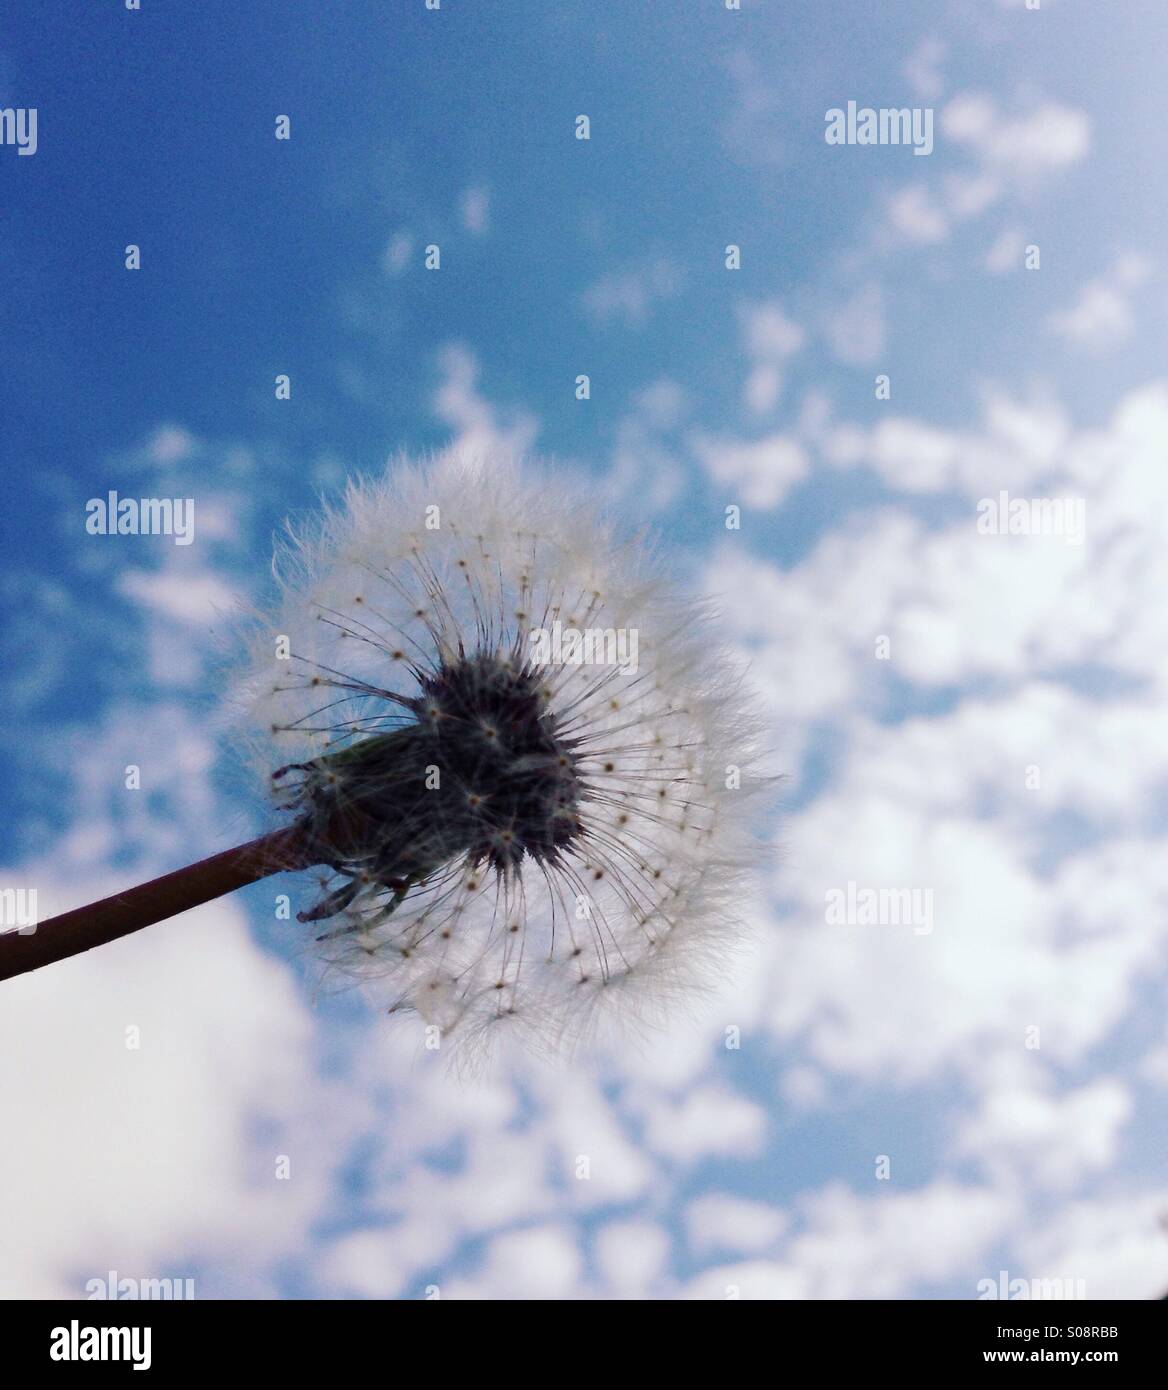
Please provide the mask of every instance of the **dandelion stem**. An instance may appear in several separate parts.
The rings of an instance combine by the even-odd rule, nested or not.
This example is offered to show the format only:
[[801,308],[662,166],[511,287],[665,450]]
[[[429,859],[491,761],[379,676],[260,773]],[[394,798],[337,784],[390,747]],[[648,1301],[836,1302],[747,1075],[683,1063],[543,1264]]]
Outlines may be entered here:
[[319,861],[305,828],[297,824],[266,835],[90,905],[70,911],[38,924],[30,934],[15,931],[0,935],[0,981],[67,958],[172,917],[274,873],[308,867]]

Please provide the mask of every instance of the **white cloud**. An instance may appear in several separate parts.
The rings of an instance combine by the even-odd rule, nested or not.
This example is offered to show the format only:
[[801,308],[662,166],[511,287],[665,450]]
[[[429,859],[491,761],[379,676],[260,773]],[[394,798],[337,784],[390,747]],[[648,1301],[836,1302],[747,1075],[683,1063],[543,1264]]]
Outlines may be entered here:
[[[7,1297],[83,1297],[85,1281],[114,1270],[129,1278],[188,1277],[197,1263],[210,1261],[212,1279],[270,1296],[279,1260],[300,1246],[332,1179],[327,1125],[313,1111],[310,1024],[287,970],[251,943],[238,905],[214,904],[85,956],[6,983],[0,1022],[0,1106],[21,1123],[8,1125],[0,1156],[0,1289]],[[87,899],[115,885],[92,880],[69,888],[69,900]],[[293,1180],[277,1180],[277,1158],[289,1155]],[[140,1047],[127,1046],[128,1029],[140,1029]],[[196,1296],[210,1296],[213,1288],[196,1286]]]
[[469,188],[463,193],[460,204],[460,216],[463,227],[473,235],[480,236],[486,233],[489,229],[490,197],[487,188],[479,186]]
[[945,204],[948,212],[955,221],[962,221],[978,216],[996,203],[1002,195],[1003,189],[1000,176],[992,172],[979,172],[971,174],[948,175],[944,180]]
[[666,430],[674,427],[681,421],[686,409],[686,393],[678,383],[668,378],[660,378],[638,393],[635,402],[638,412],[652,428]]
[[447,1297],[470,1298],[545,1300],[579,1296],[582,1270],[582,1261],[574,1231],[566,1227],[549,1225],[500,1234],[491,1241],[478,1268],[470,1277],[455,1278],[442,1291]]
[[775,1246],[789,1225],[789,1218],[785,1213],[768,1204],[723,1193],[709,1193],[692,1201],[686,1209],[685,1217],[690,1245],[698,1252],[731,1251],[749,1254],[762,1252]]
[[744,402],[752,412],[759,415],[769,413],[777,403],[782,391],[784,380],[783,368],[787,360],[802,348],[806,335],[802,327],[787,316],[778,301],[765,301],[740,307],[738,313],[745,350],[752,364],[743,391]]
[[1130,335],[1135,323],[1135,314],[1132,304],[1133,295],[1146,281],[1150,273],[1150,264],[1139,255],[1120,256],[1104,275],[1084,285],[1074,303],[1066,310],[1053,314],[1048,321],[1051,331],[1084,352],[1101,355],[1121,345]]
[[800,1269],[770,1261],[746,1261],[707,1269],[690,1281],[681,1291],[681,1298],[692,1300],[723,1300],[776,1301],[801,1300],[810,1297],[808,1278]]
[[1168,1235],[1164,1223],[1168,1207],[1168,1189],[1138,1195],[1108,1196],[1078,1202],[1062,1208],[1057,1222],[1046,1222],[1021,1242],[1023,1269],[1009,1271],[1018,1277],[1083,1279],[1087,1299],[1161,1299],[1168,1291]]
[[493,454],[521,454],[530,447],[538,431],[538,421],[525,410],[499,411],[477,389],[479,366],[476,356],[462,344],[451,344],[441,352],[439,359],[444,378],[434,397],[434,408],[437,416],[457,431],[451,442],[453,451],[472,457],[485,457]]
[[602,1099],[590,1077],[572,1081],[562,1077],[548,1077],[541,1089],[549,1104],[547,1136],[556,1153],[558,1169],[569,1189],[572,1205],[583,1209],[631,1199],[643,1192],[651,1181],[652,1169],[644,1153],[632,1142],[609,1105]]
[[968,146],[985,168],[995,170],[1014,181],[1023,181],[1078,163],[1086,154],[1090,145],[1090,120],[1083,111],[1055,102],[1045,102],[1016,117],[1003,114],[992,95],[967,91],[954,97],[940,112],[943,137]]
[[194,452],[196,441],[186,430],[178,426],[167,425],[157,428],[148,445],[149,454],[154,462],[164,465],[170,465],[187,458]]
[[[941,110],[939,120],[942,141],[968,154],[970,165],[945,175],[939,188],[918,182],[898,189],[885,197],[885,222],[894,242],[935,246],[948,240],[956,226],[979,216],[1009,196],[1029,200],[1042,181],[1072,167],[1084,158],[1090,147],[1090,121],[1085,112],[1054,102],[1044,102],[1012,116],[1002,110],[996,98],[986,93],[966,91],[955,95]],[[999,249],[995,261],[1006,255]]]
[[402,274],[408,267],[413,251],[414,244],[412,236],[407,231],[399,231],[392,237],[385,250],[382,260],[383,269],[387,274],[395,276]]
[[783,94],[774,81],[769,66],[747,50],[739,49],[730,55],[723,65],[731,77],[732,91],[724,109],[728,112],[721,125],[722,145],[732,160],[742,165],[772,168],[782,165],[788,157],[788,113]]
[[754,366],[749,373],[743,387],[743,402],[754,415],[764,415],[770,413],[776,405],[782,393],[784,381],[782,372],[776,365],[767,363]]
[[891,226],[907,241],[922,244],[934,244],[945,240],[949,234],[949,220],[945,211],[933,197],[925,184],[904,186],[889,197],[887,211]]
[[875,362],[883,350],[885,342],[884,294],[877,284],[869,283],[827,315],[822,326],[833,354],[837,360],[849,365],[867,365]]
[[995,275],[1004,274],[1022,267],[1026,242],[1024,234],[1015,227],[1007,227],[1002,231],[986,253],[983,263],[988,272]]
[[447,1257],[455,1241],[455,1231],[450,1227],[440,1235],[441,1223],[430,1215],[424,1218],[385,1226],[365,1226],[341,1237],[325,1247],[318,1259],[318,1274],[323,1285],[335,1296],[368,1298],[372,1299],[401,1297],[415,1275]]
[[[803,1205],[808,1228],[785,1245],[781,1258],[808,1279],[810,1298],[885,1298],[901,1296],[913,1285],[936,1283],[967,1269],[1008,1230],[1017,1210],[1011,1199],[988,1188],[967,1187],[945,1179],[908,1192],[898,1190],[893,1182],[873,1182],[874,1194],[867,1197],[835,1184],[809,1197]],[[971,1282],[969,1296],[974,1297],[975,1282]]]
[[948,46],[935,36],[929,36],[919,42],[903,66],[903,71],[916,95],[926,101],[934,101],[941,96],[944,86],[941,70],[941,66],[948,54]]
[[730,500],[741,505],[766,510],[779,506],[791,488],[804,479],[809,470],[808,458],[802,446],[790,435],[776,434],[754,441],[722,439],[696,434],[691,440],[691,448],[711,478],[727,490]]
[[766,301],[739,307],[739,319],[748,352],[755,358],[766,361],[782,361],[800,349],[805,341],[805,334],[800,325],[788,316],[778,301]]
[[646,1109],[645,1139],[651,1149],[676,1159],[691,1161],[705,1154],[723,1154],[746,1158],[758,1151],[765,1137],[766,1115],[761,1108],[738,1093],[713,1083],[691,1090],[682,1100],[669,1101],[664,1098],[649,1100]]
[[668,259],[660,258],[644,265],[607,273],[584,292],[581,301],[586,314],[597,326],[608,326],[619,321],[631,329],[644,329],[658,303],[674,298],[680,291],[682,280],[680,269]]
[[596,1259],[604,1284],[616,1297],[643,1298],[652,1296],[655,1288],[663,1282],[670,1249],[669,1237],[661,1226],[649,1221],[639,1220],[606,1224],[601,1230],[596,1241]]
[[[753,674],[798,795],[799,762],[819,726],[831,750],[830,774],[814,800],[785,819],[775,880],[778,924],[762,938],[745,1025],[770,1031],[791,1062],[880,1084],[921,1083],[955,1070],[984,1098],[972,1110],[996,1184],[1032,1181],[1046,1191],[1114,1165],[1127,1101],[1114,1083],[1089,1077],[1036,1091],[997,1069],[1001,1057],[1023,1057],[1026,1028],[1041,1024],[1043,1056],[1079,1066],[1133,1010],[1164,941],[1168,885],[1159,820],[1168,772],[1168,734],[1155,716],[1167,677],[1168,621],[1158,597],[1168,585],[1161,517],[1168,511],[1168,482],[1159,464],[1168,435],[1168,390],[1154,384],[1128,394],[1103,429],[1073,433],[1057,404],[987,391],[980,430],[954,434],[906,417],[868,431],[861,453],[890,480],[914,489],[955,489],[972,503],[964,521],[927,525],[889,507],[861,514],[824,535],[801,562],[784,570],[746,554],[739,539],[727,539],[711,567],[709,587],[751,598],[727,607],[733,634],[751,653]],[[1087,496],[1088,544],[977,535],[972,501],[1009,478],[1008,487]],[[933,891],[935,923],[929,936],[892,926],[827,927],[824,894],[848,883]],[[887,681],[954,692],[954,701],[925,716],[888,723],[903,698]],[[1118,696],[1078,689],[1064,671],[1097,666],[1140,685]],[[1031,1129],[1055,1135],[1062,1152],[1015,1163]],[[821,411],[809,417],[814,444],[839,430]],[[989,680],[994,693],[974,696],[970,683]],[[888,661],[876,659],[881,635],[891,642]],[[1084,828],[1068,842],[1068,821]]]
[[239,596],[217,574],[200,570],[197,565],[184,565],[180,560],[172,560],[160,570],[128,569],[116,581],[119,592],[161,617],[185,625],[206,626],[234,611]]
[[870,429],[832,420],[829,410],[809,413],[802,423],[802,431],[813,446],[835,467],[852,468],[865,463],[890,487],[907,492],[955,491],[977,500],[1004,487],[1018,495],[1046,476],[1049,483],[1071,440],[1065,412],[1044,394],[1017,401],[992,384],[983,389],[981,428],[959,431],[944,429],[912,416],[891,415]]
[[1016,1068],[1014,1077],[1005,1078],[982,1097],[980,1105],[963,1120],[956,1134],[957,1152],[980,1160],[1007,1177],[1024,1175],[1048,1188],[1072,1187],[1088,1174],[1111,1166],[1115,1160],[1120,1133],[1133,1108],[1128,1088],[1113,1078],[1105,1078],[1076,1089],[1055,1093],[1040,1069],[1039,1053],[1028,1053],[1029,1068]]
[[869,458],[876,471],[887,481],[911,491],[937,491],[951,484],[953,466],[959,443],[949,432],[933,428],[919,421],[902,417],[889,417],[878,424],[872,432],[869,445]]
[[668,437],[685,416],[687,408],[685,391],[674,381],[663,377],[639,392],[634,398],[631,410],[618,421],[616,442],[607,483],[614,495],[634,500],[639,508],[657,512],[673,504],[684,484],[685,469]]

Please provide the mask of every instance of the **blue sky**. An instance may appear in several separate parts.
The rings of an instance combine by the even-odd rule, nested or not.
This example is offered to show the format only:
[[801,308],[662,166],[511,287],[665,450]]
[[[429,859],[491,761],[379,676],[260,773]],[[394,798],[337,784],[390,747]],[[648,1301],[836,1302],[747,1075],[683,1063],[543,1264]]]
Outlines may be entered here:
[[[15,5],[0,25],[0,106],[38,109],[36,155],[0,145],[0,455],[9,484],[1,520],[8,813],[0,827],[0,877],[63,909],[226,845],[262,824],[262,806],[234,763],[220,699],[231,603],[264,595],[273,531],[354,472],[379,470],[398,450],[535,451],[591,478],[630,523],[659,530],[686,584],[722,597],[726,636],[750,658],[789,790],[752,920],[756,952],[705,1011],[643,1049],[610,1049],[556,1074],[520,1058],[462,1090],[354,1000],[315,1002],[264,888],[5,989],[0,1106],[28,1122],[0,1159],[0,1256],[4,1293],[69,1294],[112,1267],[135,1278],[193,1275],[203,1295],[442,1296],[974,1297],[983,1277],[1083,1278],[1090,1293],[1147,1296],[1168,1286],[1162,1143],[1168,1052],[1162,1017],[1168,750],[1164,735],[1165,342],[1162,8],[1153,3],[819,3],[567,4],[156,4],[141,9]],[[936,930],[826,925],[823,893],[848,881],[936,888]],[[85,503],[108,492],[196,499],[196,541],[86,535]],[[933,110],[935,149],[825,145],[824,113],[847,102]],[[999,494],[1086,499],[1086,540],[977,534],[976,504]],[[741,1052],[721,1046],[728,1022],[743,1027]]]

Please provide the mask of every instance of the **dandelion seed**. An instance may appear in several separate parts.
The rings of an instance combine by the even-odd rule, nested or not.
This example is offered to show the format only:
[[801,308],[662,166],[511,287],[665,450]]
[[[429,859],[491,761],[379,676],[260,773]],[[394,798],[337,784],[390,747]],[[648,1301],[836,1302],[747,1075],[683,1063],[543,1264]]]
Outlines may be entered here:
[[[469,467],[447,457],[428,469],[402,467],[383,483],[351,485],[343,505],[283,556],[284,604],[257,636],[247,715],[252,728],[281,730],[256,746],[259,767],[280,766],[279,806],[308,822],[335,877],[304,918],[331,924],[317,943],[327,979],[367,983],[386,1009],[478,1034],[500,1018],[556,1043],[580,1035],[614,994],[639,1017],[654,1017],[681,988],[725,969],[735,890],[751,857],[746,796],[725,788],[725,766],[751,764],[753,735],[743,699],[701,613],[667,596],[645,550],[622,543],[572,487],[514,466]],[[532,661],[533,634],[569,612],[575,628],[638,632],[639,658],[635,672],[607,662],[549,665]],[[270,660],[270,631],[290,633],[296,682]],[[343,604],[359,577],[364,600],[359,615]],[[378,943],[372,956],[353,947],[357,933]],[[436,530],[416,529],[427,513],[442,517]]]
[[[549,1047],[576,1040],[607,1011],[650,1022],[664,1015],[679,991],[723,976],[737,935],[733,907],[756,853],[746,792],[726,789],[726,766],[753,767],[755,733],[736,673],[721,654],[704,613],[667,595],[646,548],[621,541],[580,492],[562,481],[503,462],[472,466],[444,456],[425,468],[402,463],[380,482],[354,484],[311,534],[292,539],[276,559],[283,593],[278,611],[256,625],[250,664],[238,691],[241,727],[286,827],[229,855],[226,887],[205,883],[180,906],[141,899],[140,920],[96,936],[106,940],[238,885],[278,869],[323,866],[320,894],[301,911],[328,982],[365,984],[388,1014],[415,1013],[446,1031],[481,1039],[500,1021]],[[549,661],[536,655],[536,637],[566,612],[575,631],[637,634],[636,664],[607,659]],[[157,888],[149,885],[69,917],[83,936],[84,917]],[[291,660],[273,660],[272,632],[289,635]],[[169,878],[199,877],[203,864]]]

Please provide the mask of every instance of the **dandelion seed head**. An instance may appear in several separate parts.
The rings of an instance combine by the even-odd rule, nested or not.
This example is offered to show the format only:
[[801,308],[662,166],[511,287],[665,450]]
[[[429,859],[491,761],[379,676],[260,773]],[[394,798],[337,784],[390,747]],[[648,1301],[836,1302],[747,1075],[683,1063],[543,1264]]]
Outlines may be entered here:
[[[756,762],[756,729],[735,667],[722,655],[705,611],[667,595],[650,548],[621,538],[584,493],[559,476],[507,461],[467,462],[447,454],[424,466],[401,461],[380,481],[354,483],[312,534],[290,535],[277,557],[281,607],[256,625],[243,705],[259,765],[281,811],[303,820],[324,865],[320,896],[300,913],[329,983],[362,982],[392,1014],[412,1014],[467,1042],[483,1042],[502,1027],[553,1051],[577,1041],[608,1013],[649,1024],[664,1019],[678,995],[726,975],[739,930],[732,907],[757,852],[750,831],[750,772]],[[636,660],[549,659],[537,652],[536,636],[561,627],[605,634],[595,650],[614,654],[607,634],[636,633]],[[286,660],[275,655],[277,634],[286,638]]]

